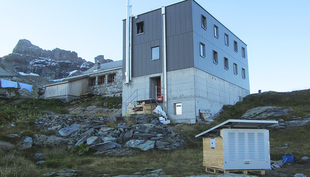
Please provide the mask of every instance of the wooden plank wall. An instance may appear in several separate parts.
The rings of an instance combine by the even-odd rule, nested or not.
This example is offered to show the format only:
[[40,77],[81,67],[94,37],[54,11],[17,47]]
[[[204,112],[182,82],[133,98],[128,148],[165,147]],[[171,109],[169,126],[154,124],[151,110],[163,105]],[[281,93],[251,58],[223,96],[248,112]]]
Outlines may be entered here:
[[216,137],[215,140],[215,149],[211,149],[210,144],[211,138],[203,138],[203,165],[207,167],[212,167],[223,168],[223,141],[222,137]]

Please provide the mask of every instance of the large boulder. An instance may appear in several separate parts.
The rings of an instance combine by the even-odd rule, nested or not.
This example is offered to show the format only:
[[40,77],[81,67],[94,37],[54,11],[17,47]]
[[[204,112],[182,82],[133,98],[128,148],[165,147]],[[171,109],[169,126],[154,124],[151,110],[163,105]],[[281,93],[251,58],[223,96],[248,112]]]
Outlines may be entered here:
[[257,107],[249,110],[240,117],[243,119],[264,119],[280,117],[287,116],[291,116],[290,112],[291,110],[285,108],[272,106],[265,106],[263,107]]
[[96,145],[95,145],[88,147],[92,150],[101,151],[109,150],[110,149],[123,147],[119,144],[114,142],[103,142],[105,143],[100,143]]
[[33,141],[31,137],[27,137],[24,139],[25,140],[21,142],[18,147],[19,150],[22,150],[31,148],[32,146]]
[[72,124],[71,126],[63,128],[58,131],[61,136],[68,136],[72,133],[78,130],[79,130],[80,126],[79,124]]
[[15,148],[15,145],[12,144],[7,142],[1,141],[0,142],[0,150],[10,150]]
[[133,140],[128,140],[130,141],[126,142],[125,147],[136,148],[137,148],[143,151],[146,151],[154,148],[155,141],[145,140],[137,140],[131,139]]
[[40,146],[38,147],[44,146],[42,147],[48,146],[53,147],[58,146],[62,144],[70,142],[69,141],[69,139],[66,139],[55,136],[51,135],[53,136],[48,136],[40,134],[35,134],[33,137],[33,144],[36,146]]

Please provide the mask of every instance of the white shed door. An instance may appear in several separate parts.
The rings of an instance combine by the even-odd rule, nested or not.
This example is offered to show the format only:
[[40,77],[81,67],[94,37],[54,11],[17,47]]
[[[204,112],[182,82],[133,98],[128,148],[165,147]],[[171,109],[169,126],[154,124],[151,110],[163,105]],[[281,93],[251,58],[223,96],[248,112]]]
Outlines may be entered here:
[[270,161],[269,138],[269,131],[261,129],[222,129],[223,141],[223,156],[224,154],[223,161],[224,169],[226,170],[241,169],[239,170],[246,169],[270,169]]

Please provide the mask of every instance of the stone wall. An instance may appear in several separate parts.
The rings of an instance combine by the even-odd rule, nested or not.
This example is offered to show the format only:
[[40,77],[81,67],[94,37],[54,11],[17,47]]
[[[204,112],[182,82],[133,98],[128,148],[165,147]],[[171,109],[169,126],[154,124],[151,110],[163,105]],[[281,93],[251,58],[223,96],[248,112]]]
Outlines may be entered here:
[[[87,92],[90,93],[97,95],[112,96],[120,96],[122,93],[122,83],[123,85],[122,78],[122,68],[117,68],[113,69],[95,73],[89,76],[89,84]],[[94,82],[95,83],[91,84],[90,80],[94,79]],[[115,73],[115,77],[113,77],[114,75]]]

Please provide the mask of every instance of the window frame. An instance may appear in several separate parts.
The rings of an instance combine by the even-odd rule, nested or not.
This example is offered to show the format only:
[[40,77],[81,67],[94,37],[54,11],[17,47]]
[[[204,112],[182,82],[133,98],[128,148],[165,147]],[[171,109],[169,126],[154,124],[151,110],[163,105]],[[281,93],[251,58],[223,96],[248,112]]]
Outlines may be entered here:
[[233,71],[235,75],[238,75],[238,66],[235,62],[233,65]]
[[238,50],[238,42],[234,40],[234,50],[237,54]]
[[[161,59],[160,58],[160,46],[153,46],[155,47],[151,47],[151,59],[152,61],[157,60]],[[158,47],[158,58],[153,58],[153,49],[157,49]]]
[[225,70],[229,70],[229,59],[226,57],[224,57],[224,68]]
[[213,51],[213,63],[217,65],[218,63],[218,52],[214,50]]
[[245,49],[246,48],[242,47],[242,57],[245,58],[246,58],[246,54]]
[[201,42],[199,44],[199,52],[201,57],[205,58],[206,56],[205,44]]
[[201,15],[201,26],[205,31],[207,28],[207,18],[203,15]]
[[242,68],[242,79],[246,79],[246,75],[245,68]]
[[224,35],[224,42],[226,46],[229,46],[229,36],[226,32]]
[[218,26],[214,25],[214,37],[218,39],[219,37],[219,31]]
[[[137,22],[136,25],[136,33],[137,35],[144,34],[144,30],[145,32],[144,27],[144,21],[139,21],[141,22]],[[139,30],[142,26],[142,30],[140,33]]]

